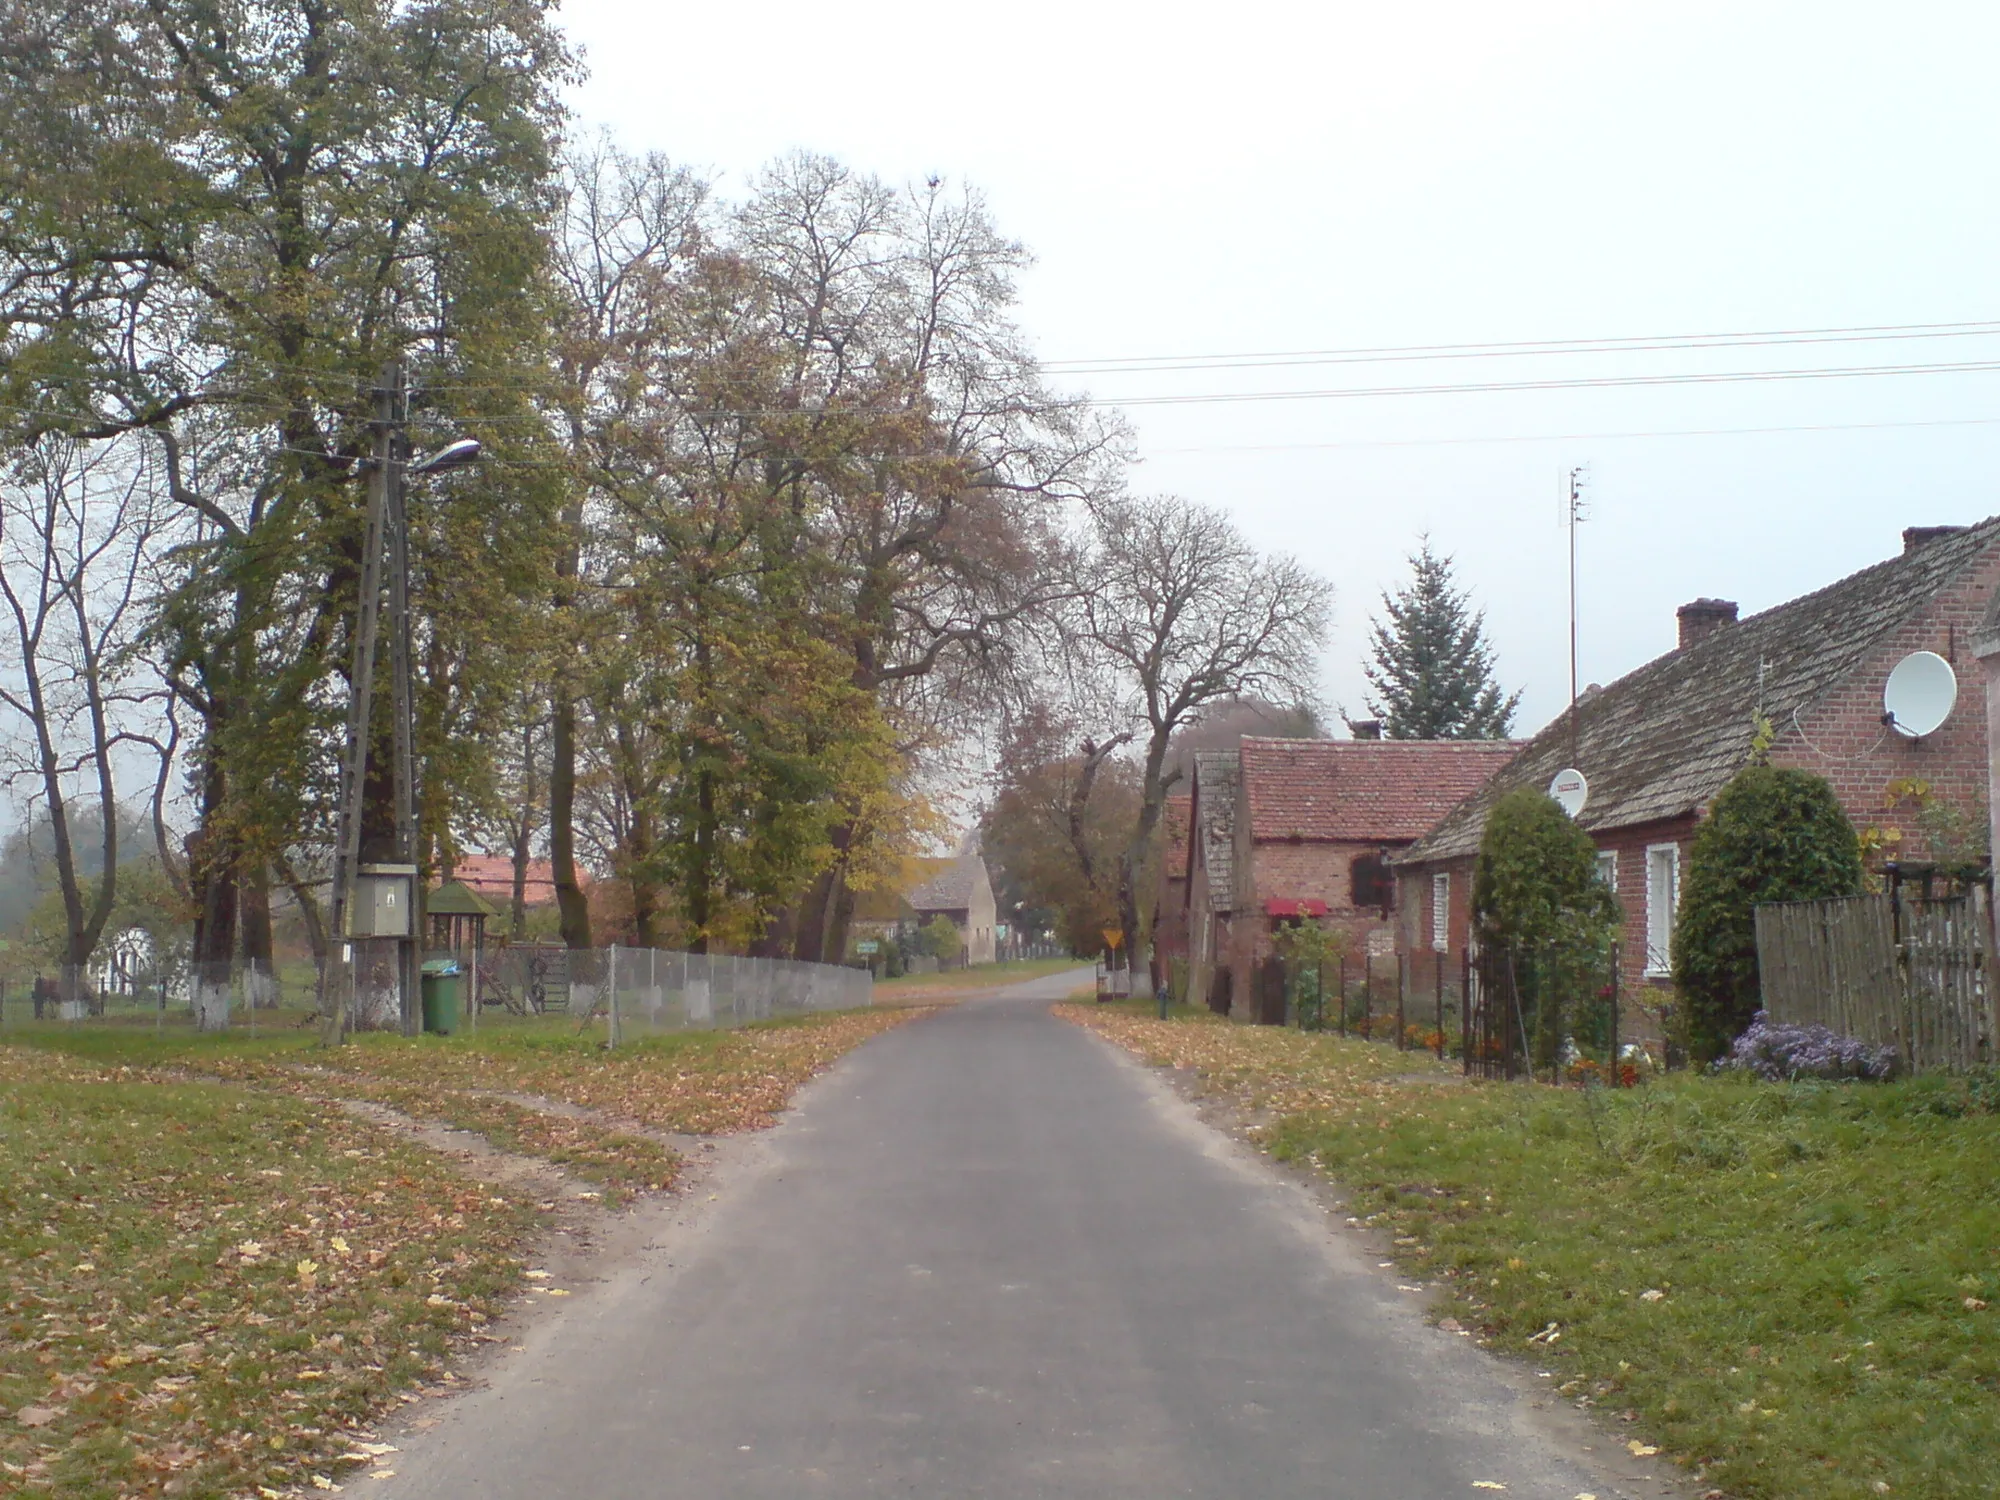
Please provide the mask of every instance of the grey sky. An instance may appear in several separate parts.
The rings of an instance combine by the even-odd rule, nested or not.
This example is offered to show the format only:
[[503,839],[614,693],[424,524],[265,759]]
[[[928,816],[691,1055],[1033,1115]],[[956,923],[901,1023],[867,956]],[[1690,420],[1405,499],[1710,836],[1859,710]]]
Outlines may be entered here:
[[[1995,320],[1998,9],[1989,5],[1483,3],[941,6],[896,0],[663,7],[634,0],[571,0],[562,13],[592,72],[576,99],[583,121],[736,183],[776,152],[808,146],[896,180],[937,173],[982,187],[1001,226],[1035,250],[1020,317],[1048,359],[1084,360]],[[1671,644],[1675,605],[1703,594],[1762,609],[1891,553],[1905,524],[1969,521],[1999,510],[2000,372],[1380,398],[1130,407],[1144,461],[1133,483],[1226,505],[1261,544],[1295,551],[1341,590],[1327,696],[1359,710],[1365,619],[1421,531],[1452,552],[1486,608],[1505,680],[1525,687],[1524,729],[1558,711],[1568,691],[1559,474],[1588,463],[1592,517],[1582,534],[1583,679],[1609,681]],[[1119,397],[2000,360],[2000,335],[1888,342],[1078,376],[1076,386]],[[1848,429],[1725,436],[1563,436],[1797,427]]]

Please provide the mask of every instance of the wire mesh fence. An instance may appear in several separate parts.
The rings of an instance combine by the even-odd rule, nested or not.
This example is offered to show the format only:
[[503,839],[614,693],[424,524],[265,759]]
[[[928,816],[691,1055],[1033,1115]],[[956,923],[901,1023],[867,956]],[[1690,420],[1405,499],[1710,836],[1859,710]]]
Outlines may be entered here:
[[[575,951],[557,945],[517,944],[458,955],[457,973],[441,974],[457,986],[446,1029],[560,1016],[606,1029],[610,1041],[673,1031],[730,1027],[778,1017],[869,1006],[873,999],[873,978],[867,969],[770,959],[619,947]],[[322,996],[319,967],[309,956],[279,963],[251,960],[196,965],[170,953],[155,964],[66,968],[55,974],[0,982],[0,1030],[32,1024],[133,1025],[212,1031],[306,1026],[317,1016]],[[353,967],[349,1022],[355,1030],[395,1030],[424,1012],[415,996],[405,1011],[394,941],[360,939],[350,945]]]

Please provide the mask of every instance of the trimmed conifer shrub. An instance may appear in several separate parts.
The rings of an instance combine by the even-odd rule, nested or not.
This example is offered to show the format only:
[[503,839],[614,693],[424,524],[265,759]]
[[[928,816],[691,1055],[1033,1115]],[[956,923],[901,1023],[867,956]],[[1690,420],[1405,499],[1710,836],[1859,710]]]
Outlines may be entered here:
[[1673,942],[1674,979],[1685,1008],[1690,1054],[1702,1065],[1721,1057],[1752,1022],[1761,1007],[1753,909],[1760,903],[1852,896],[1862,890],[1862,868],[1857,834],[1826,778],[1798,769],[1753,765],[1739,772],[1716,798],[1692,840]]

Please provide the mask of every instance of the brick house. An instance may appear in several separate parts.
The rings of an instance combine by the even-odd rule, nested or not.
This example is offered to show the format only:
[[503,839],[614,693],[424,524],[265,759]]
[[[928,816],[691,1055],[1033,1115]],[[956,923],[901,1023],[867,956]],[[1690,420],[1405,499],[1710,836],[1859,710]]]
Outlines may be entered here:
[[1207,1002],[1211,1009],[1228,1015],[1231,1005],[1231,973],[1226,956],[1230,950],[1235,903],[1234,848],[1239,769],[1238,751],[1199,751],[1193,758],[1187,858],[1188,877],[1182,894],[1186,913],[1183,921],[1188,957],[1186,997],[1189,1003]]
[[1159,869],[1155,897],[1152,942],[1155,986],[1179,962],[1184,963],[1188,956],[1188,925],[1187,892],[1190,875],[1189,838],[1192,790],[1169,795],[1162,808]]
[[1558,772],[1573,767],[1588,779],[1588,797],[1578,819],[1600,848],[1600,870],[1623,907],[1620,992],[1643,1008],[1668,999],[1673,928],[1688,842],[1711,800],[1749,759],[1759,710],[1774,729],[1770,761],[1824,774],[1865,840],[1886,852],[1922,853],[1922,835],[1908,790],[1917,782],[1948,806],[1974,815],[1986,802],[1989,773],[1986,709],[1976,673],[1936,732],[1914,739],[1885,723],[1883,692],[1889,672],[1911,652],[1934,651],[1963,675],[1974,667],[1973,640],[2000,583],[2000,517],[1969,527],[1909,528],[1901,554],[1808,595],[1739,621],[1732,602],[1702,598],[1679,608],[1678,647],[1606,687],[1587,691],[1484,786],[1395,861],[1402,916],[1399,935],[1413,987],[1428,989],[1441,963],[1454,994],[1468,939],[1472,877],[1487,810],[1498,796],[1522,784],[1547,789]]
[[1347,934],[1353,962],[1393,960],[1396,889],[1389,858],[1437,825],[1439,818],[1493,776],[1518,750],[1518,741],[1302,740],[1246,737],[1240,743],[1231,865],[1236,887],[1227,953],[1231,1016],[1254,1020],[1254,971],[1272,953],[1275,934],[1288,923],[1311,919]]

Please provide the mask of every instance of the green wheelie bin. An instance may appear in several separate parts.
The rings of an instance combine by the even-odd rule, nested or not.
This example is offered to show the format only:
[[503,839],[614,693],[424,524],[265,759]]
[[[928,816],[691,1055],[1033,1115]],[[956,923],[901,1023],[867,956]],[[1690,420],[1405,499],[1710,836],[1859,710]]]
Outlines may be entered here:
[[421,983],[421,1005],[423,1030],[427,1033],[450,1035],[458,1029],[463,971],[455,958],[446,957],[427,960],[422,966]]

